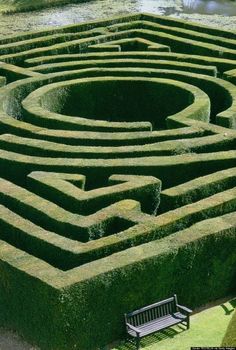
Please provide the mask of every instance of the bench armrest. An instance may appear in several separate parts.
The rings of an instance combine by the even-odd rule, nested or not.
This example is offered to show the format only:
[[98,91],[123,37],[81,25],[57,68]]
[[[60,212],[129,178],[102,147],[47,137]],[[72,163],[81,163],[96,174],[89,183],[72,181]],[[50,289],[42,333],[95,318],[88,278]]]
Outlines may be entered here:
[[138,336],[141,332],[139,329],[132,325],[128,323],[126,323],[126,326],[137,333]]
[[193,312],[192,310],[184,306],[177,304],[177,306],[180,310],[184,311],[189,314]]

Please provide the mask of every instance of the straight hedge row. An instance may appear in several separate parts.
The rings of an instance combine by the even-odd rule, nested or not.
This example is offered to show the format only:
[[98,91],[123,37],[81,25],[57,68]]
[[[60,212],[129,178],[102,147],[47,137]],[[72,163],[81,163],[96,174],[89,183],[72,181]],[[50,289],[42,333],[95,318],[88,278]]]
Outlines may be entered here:
[[[206,220],[191,227],[168,237],[121,252],[66,272],[60,271],[32,256],[1,241],[1,250],[0,301],[3,306],[0,318],[0,323],[15,328],[28,339],[40,345],[41,349],[89,349],[104,345],[124,335],[123,322],[123,313],[156,301],[176,292],[182,302],[193,308],[214,299],[220,298],[235,291],[235,272],[231,267],[236,264],[235,227],[235,212],[216,218]],[[88,334],[89,329],[93,330],[94,337]],[[208,256],[208,264],[204,264],[206,255]],[[24,305],[24,313],[21,306]]]

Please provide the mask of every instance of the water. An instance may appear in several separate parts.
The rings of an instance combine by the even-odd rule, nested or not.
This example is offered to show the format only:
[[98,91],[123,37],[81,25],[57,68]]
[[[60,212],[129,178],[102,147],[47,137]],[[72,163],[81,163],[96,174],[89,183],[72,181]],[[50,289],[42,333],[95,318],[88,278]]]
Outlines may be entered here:
[[[0,36],[17,33],[24,31],[40,29],[50,26],[56,26],[65,25],[101,18],[105,18],[117,15],[126,14],[134,12],[148,12],[163,15],[170,15],[175,17],[193,20],[206,24],[220,26],[231,29],[236,29],[236,17],[231,17],[236,15],[236,1],[224,0],[135,0],[91,0],[91,1],[46,9],[38,11],[8,15],[0,15]],[[200,17],[195,15],[198,13],[205,14]],[[220,14],[228,17],[212,15],[213,14]]]
[[195,13],[212,15],[216,14],[226,16],[236,16],[236,2],[227,0],[212,0],[208,1],[204,0],[183,0],[183,12],[188,13]]

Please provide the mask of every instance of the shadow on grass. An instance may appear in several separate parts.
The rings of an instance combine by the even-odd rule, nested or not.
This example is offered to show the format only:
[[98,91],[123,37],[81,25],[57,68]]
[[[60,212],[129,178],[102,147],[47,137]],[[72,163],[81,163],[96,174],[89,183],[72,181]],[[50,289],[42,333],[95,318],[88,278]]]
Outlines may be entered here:
[[[170,339],[181,333],[186,330],[186,327],[182,325],[179,325],[175,326],[175,329],[171,328],[161,331],[141,339],[140,346],[141,344],[141,348],[147,347],[157,343],[161,341],[166,339]],[[131,339],[131,341],[127,340],[123,342],[116,347],[117,350],[136,350],[135,337],[134,340]]]
[[236,298],[234,299],[230,301],[229,302],[229,303],[231,306],[230,310],[225,304],[220,305],[224,310],[226,315],[229,315],[233,313],[236,308]]

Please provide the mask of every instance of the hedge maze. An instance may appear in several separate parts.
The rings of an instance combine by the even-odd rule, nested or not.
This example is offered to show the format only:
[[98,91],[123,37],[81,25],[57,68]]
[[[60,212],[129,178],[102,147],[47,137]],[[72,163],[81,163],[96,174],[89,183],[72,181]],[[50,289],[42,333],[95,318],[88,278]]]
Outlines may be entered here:
[[123,337],[123,313],[177,293],[184,304],[195,307],[235,292],[236,264],[236,33],[202,26],[173,19],[146,14],[135,14],[126,16],[11,36],[0,40],[0,240],[0,324],[15,329],[30,341],[39,345],[41,349],[95,349]]

